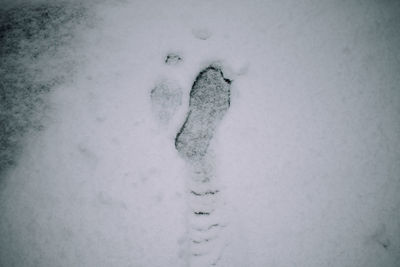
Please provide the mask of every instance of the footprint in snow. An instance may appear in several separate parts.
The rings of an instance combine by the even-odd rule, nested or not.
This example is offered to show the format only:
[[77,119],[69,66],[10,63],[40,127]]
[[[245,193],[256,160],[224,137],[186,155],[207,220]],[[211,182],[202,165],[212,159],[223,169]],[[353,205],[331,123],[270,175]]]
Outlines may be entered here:
[[[182,103],[182,90],[178,83],[173,80],[165,79],[154,86],[150,92],[150,96],[151,100],[153,113],[158,121],[166,127]],[[167,65],[177,65],[183,61],[183,57],[176,53],[168,53],[164,59],[164,63]]]
[[159,83],[155,85],[155,87],[151,90],[150,94],[152,105],[153,112],[159,122],[164,125],[167,125],[171,119],[175,114],[179,107],[182,103],[182,91],[179,85],[175,82],[166,80]]
[[190,252],[189,262],[191,266],[216,266],[222,255],[223,250],[225,246],[223,238],[221,238],[221,230],[225,225],[218,209],[219,204],[220,192],[219,188],[215,184],[214,166],[212,156],[209,151],[210,143],[219,124],[230,107],[230,87],[232,81],[224,77],[224,75],[220,67],[216,65],[211,65],[199,73],[194,83],[190,92],[189,109],[185,120],[175,139],[175,146],[179,153],[189,165],[192,171],[192,177],[187,181],[188,199],[190,214],[188,214],[188,244]]
[[[188,229],[185,245],[188,250],[180,255],[187,255],[191,266],[216,266],[221,257],[225,244],[221,231],[226,225],[221,214],[220,200],[221,196],[220,189],[215,182],[215,170],[213,156],[210,150],[210,143],[219,125],[230,106],[230,89],[232,81],[224,76],[222,68],[218,65],[212,64],[199,72],[191,88],[189,104],[187,115],[175,139],[175,147],[180,155],[186,162],[191,172],[187,184],[189,212],[187,215]],[[182,103],[182,91],[180,86],[171,80],[166,80],[159,83],[151,90],[150,94],[153,110],[158,120],[166,126]],[[178,53],[168,53],[164,60],[164,64],[172,66],[183,63],[183,59]],[[204,40],[209,38],[211,34],[206,31],[193,31],[194,35],[198,38]]]

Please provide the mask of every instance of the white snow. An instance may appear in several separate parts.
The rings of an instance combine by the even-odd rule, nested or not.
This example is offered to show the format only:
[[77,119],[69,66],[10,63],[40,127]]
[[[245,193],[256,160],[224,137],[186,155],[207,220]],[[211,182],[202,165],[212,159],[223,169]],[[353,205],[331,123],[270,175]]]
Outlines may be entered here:
[[[59,54],[77,61],[69,80],[52,89],[45,130],[27,137],[23,155],[4,181],[0,193],[0,266],[187,266],[191,262],[188,243],[188,188],[191,170],[174,148],[174,139],[186,116],[191,86],[199,71],[217,61],[227,78],[232,79],[231,105],[212,141],[212,151],[215,155],[216,184],[221,192],[217,207],[224,225],[218,237],[223,251],[217,266],[235,267],[250,266],[300,266],[305,267],[338,266],[400,266],[400,93],[399,88],[400,6],[397,2],[315,1],[179,1],[126,1],[85,2],[93,14],[91,27],[78,27],[73,48],[66,47]],[[162,82],[179,87],[183,93],[182,104],[169,110],[167,122],[161,123],[155,115],[149,92]],[[165,65],[165,56],[172,51],[183,58],[179,64]]]

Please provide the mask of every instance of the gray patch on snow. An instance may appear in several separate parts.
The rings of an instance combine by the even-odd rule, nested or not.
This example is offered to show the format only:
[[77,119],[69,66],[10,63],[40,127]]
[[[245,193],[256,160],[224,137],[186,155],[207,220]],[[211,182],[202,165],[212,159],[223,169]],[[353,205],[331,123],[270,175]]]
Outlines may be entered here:
[[158,120],[164,125],[168,124],[171,119],[176,112],[179,107],[182,103],[182,90],[180,86],[176,82],[168,81],[163,82],[159,83],[151,90],[150,95],[152,104],[153,112]]
[[72,59],[67,56],[61,56],[62,48],[69,45],[73,40],[75,27],[81,23],[85,18],[87,11],[84,7],[78,4],[70,4],[66,2],[58,3],[29,3],[14,5],[10,4],[8,8],[0,8],[0,130],[0,177],[4,176],[6,171],[16,165],[22,149],[22,142],[28,131],[40,131],[44,129],[43,121],[45,117],[45,112],[48,108],[47,99],[48,93],[58,84],[64,81],[70,74],[74,64],[71,63]]
[[382,224],[372,236],[372,240],[374,241],[382,247],[383,249],[388,250],[391,244],[391,243],[386,230],[386,225],[384,224]]

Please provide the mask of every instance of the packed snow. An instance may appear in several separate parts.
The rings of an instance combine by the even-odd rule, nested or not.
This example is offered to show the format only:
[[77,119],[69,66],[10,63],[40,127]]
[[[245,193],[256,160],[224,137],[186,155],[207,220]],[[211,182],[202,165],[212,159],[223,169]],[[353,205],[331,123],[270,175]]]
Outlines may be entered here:
[[[109,0],[71,1],[5,1],[0,10],[0,117],[0,266],[155,266],[293,267],[349,266],[356,267],[400,267],[400,1],[296,1],[182,0],[160,1]],[[178,151],[177,136],[190,116],[190,93],[201,72],[214,67],[216,81],[208,90],[229,90],[229,106],[207,132],[207,153],[194,163]],[[200,150],[205,138],[196,143],[186,136],[184,149],[193,145]]]

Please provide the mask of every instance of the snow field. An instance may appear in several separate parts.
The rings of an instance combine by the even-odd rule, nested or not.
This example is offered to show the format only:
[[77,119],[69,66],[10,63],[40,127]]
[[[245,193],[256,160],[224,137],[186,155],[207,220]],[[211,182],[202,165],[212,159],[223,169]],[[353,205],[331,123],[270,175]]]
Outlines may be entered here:
[[[56,55],[77,60],[66,82],[55,84],[48,96],[50,109],[42,132],[29,135],[17,165],[5,178],[0,193],[0,266],[189,266],[208,266],[218,259],[218,266],[398,266],[400,246],[399,233],[399,125],[400,102],[398,88],[399,7],[397,3],[297,1],[174,1],[105,1],[85,3],[94,15],[91,27],[76,31],[75,48]],[[178,154],[174,146],[174,140],[187,115],[190,89],[199,72],[214,62],[220,63],[227,78],[231,79],[231,105],[212,140],[214,178],[210,184],[196,184],[191,168]],[[159,84],[171,84],[182,90],[181,104],[170,110],[164,123],[160,122],[151,99],[151,91]],[[218,211],[214,217],[196,216],[190,212],[198,207]],[[196,201],[191,188],[204,192],[218,190],[218,194]],[[176,64],[164,64],[168,53],[178,54],[183,60]],[[193,240],[213,238],[215,233],[217,243],[191,244]],[[52,77],[62,72],[57,69],[40,77]],[[208,253],[206,257],[192,257],[191,252]]]

